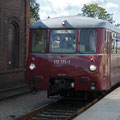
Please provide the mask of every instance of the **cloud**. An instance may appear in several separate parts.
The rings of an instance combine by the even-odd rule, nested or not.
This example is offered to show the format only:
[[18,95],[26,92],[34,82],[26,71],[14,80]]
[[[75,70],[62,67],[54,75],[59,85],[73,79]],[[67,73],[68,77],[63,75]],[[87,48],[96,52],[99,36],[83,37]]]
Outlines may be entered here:
[[37,0],[38,3],[40,3],[40,17],[43,18],[47,18],[48,16],[53,17],[61,16],[72,15],[78,15],[76,14],[80,13],[81,9],[82,8],[84,4],[89,4],[95,2],[93,3],[97,3],[99,4],[104,3],[104,0],[75,0],[77,1],[73,0]]
[[115,3],[117,4],[111,2],[107,2],[104,6],[104,7],[108,13],[113,14],[113,19],[114,19],[116,23],[120,23],[119,14],[118,16],[120,9],[120,4]]
[[100,5],[101,4],[105,3],[107,1],[103,0],[91,0],[90,3],[96,3]]
[[104,6],[109,9],[114,8],[119,8],[119,5],[117,4],[112,3],[108,3]]
[[40,3],[40,18],[42,19],[46,19],[49,15],[52,19],[52,17],[64,16],[73,15],[78,15],[76,14],[81,13],[81,9],[85,3],[86,4],[96,3],[103,7],[107,10],[107,12],[112,14],[113,13],[115,17],[115,19],[117,19],[116,17],[120,10],[120,5],[116,4],[118,3],[110,2],[112,0],[37,0],[38,3]]

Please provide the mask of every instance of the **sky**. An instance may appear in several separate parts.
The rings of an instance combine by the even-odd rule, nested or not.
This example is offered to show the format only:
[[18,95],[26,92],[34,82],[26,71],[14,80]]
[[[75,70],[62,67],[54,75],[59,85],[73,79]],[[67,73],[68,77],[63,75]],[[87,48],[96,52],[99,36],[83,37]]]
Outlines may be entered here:
[[109,14],[113,14],[113,19],[116,21],[115,24],[120,24],[120,0],[36,0],[40,5],[40,9],[39,14],[41,19],[45,19],[48,18],[49,15],[50,18],[63,16],[67,16],[78,15],[76,14],[81,13],[81,8],[82,8],[84,4],[96,3],[100,5],[102,7],[106,9],[106,10]]

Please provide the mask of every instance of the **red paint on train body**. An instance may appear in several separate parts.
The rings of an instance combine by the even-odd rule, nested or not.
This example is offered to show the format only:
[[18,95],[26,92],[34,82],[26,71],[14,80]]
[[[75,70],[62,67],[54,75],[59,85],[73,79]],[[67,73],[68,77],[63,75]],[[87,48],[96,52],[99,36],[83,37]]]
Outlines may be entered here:
[[[95,55],[89,54],[90,55],[82,54],[78,53],[78,50],[75,54],[69,55],[67,54],[63,55],[59,54],[55,55],[49,54],[49,52],[45,54],[33,53],[31,51],[31,47],[30,49],[30,53],[28,59],[28,65],[29,67],[30,63],[34,63],[37,66],[34,71],[34,77],[41,76],[43,79],[39,82],[37,83],[37,87],[41,89],[48,89],[49,87],[48,82],[50,77],[73,77],[75,80],[75,90],[90,90],[90,84],[93,80],[96,84],[96,90],[103,90],[109,87],[107,78],[105,68],[106,63],[107,65],[107,55],[103,55],[103,44],[102,44],[104,40],[104,29],[98,29],[97,32],[98,33],[97,40],[97,52]],[[96,65],[97,69],[95,72],[90,71],[89,66],[92,64]],[[80,78],[88,78],[88,82],[80,82]],[[30,71],[28,66],[27,71],[27,78],[31,77],[30,76]],[[95,58],[95,62],[91,62],[91,58]],[[105,81],[101,81],[104,79],[105,79]],[[32,43],[31,41],[30,43]]]
[[[32,52],[32,35],[35,29],[31,29],[30,33],[30,37],[29,52],[27,63],[27,82],[29,87],[30,87],[31,75],[31,71],[33,74],[32,78],[35,78],[35,86],[36,88],[48,90],[50,86],[50,82],[50,80],[54,80],[51,83],[53,86],[57,84],[57,80],[56,83],[52,83],[55,79],[61,80],[65,78],[68,82],[70,78],[72,80],[71,84],[75,83],[72,87],[75,91],[102,91],[106,90],[110,88],[117,83],[120,82],[119,76],[120,65],[118,61],[120,60],[120,55],[118,54],[116,55],[111,53],[112,31],[113,32],[112,30],[108,30],[105,28],[95,28],[97,36],[96,40],[96,53],[83,53],[79,52],[80,48],[79,44],[80,42],[80,34],[81,28],[79,29],[80,28],[75,29],[77,32],[77,40],[76,51],[73,53],[51,53],[50,50],[49,46],[50,40],[50,34],[52,29],[48,28],[50,29],[45,29],[47,30],[47,34],[46,51],[43,53],[36,52]],[[29,67],[31,63],[35,64],[35,68],[32,72]],[[95,71],[91,71],[90,68],[91,65],[95,65],[96,69]],[[92,90],[92,87],[91,89],[92,84],[95,88]]]

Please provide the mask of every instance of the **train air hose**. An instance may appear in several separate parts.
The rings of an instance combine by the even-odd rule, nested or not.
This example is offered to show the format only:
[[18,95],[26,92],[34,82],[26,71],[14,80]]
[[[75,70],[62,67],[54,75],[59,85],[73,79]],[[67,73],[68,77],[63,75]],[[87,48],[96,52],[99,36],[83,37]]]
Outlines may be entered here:
[[36,93],[37,95],[38,90],[38,88],[37,90],[35,83],[36,85],[36,82],[34,78],[34,71],[31,71],[30,84],[30,90],[31,94],[35,95]]

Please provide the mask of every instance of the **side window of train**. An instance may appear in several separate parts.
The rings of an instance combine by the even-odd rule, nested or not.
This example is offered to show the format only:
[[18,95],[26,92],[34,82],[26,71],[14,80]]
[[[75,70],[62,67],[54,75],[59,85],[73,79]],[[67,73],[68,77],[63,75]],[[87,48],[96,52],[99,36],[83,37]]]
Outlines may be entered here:
[[80,42],[79,51],[82,53],[95,53],[96,52],[96,48],[97,34],[96,30],[90,29],[82,29],[84,30],[80,30]]
[[111,53],[116,54],[117,53],[119,52],[117,52],[120,47],[120,45],[118,44],[120,44],[118,40],[117,39],[116,33],[113,32],[112,35],[111,48]]
[[46,48],[47,34],[47,30],[34,30],[32,34],[32,52],[36,52],[45,53],[46,52]]
[[111,49],[112,49],[111,53],[116,53],[116,40],[113,40],[112,38]]
[[120,54],[120,34],[117,34],[117,38],[116,43],[117,53]]
[[107,53],[107,32],[105,31],[104,44],[104,53]]

